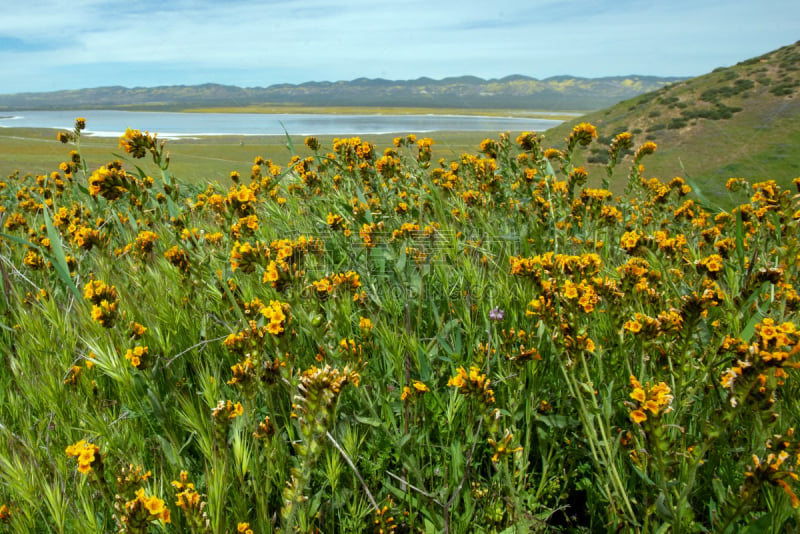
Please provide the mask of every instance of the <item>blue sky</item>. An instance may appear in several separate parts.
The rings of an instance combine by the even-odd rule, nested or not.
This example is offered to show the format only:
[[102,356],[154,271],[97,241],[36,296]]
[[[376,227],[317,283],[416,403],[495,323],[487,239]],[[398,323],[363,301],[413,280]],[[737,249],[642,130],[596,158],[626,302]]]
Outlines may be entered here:
[[360,77],[396,79],[435,78],[468,74],[490,79],[516,73],[541,78],[564,74],[589,77],[623,75],[694,76],[762,54],[800,40],[800,0],[593,0],[368,0],[140,0],[135,2],[91,0],[31,0],[7,3],[0,21],[0,94],[118,85],[134,87],[214,82],[248,87],[287,83],[348,80]]

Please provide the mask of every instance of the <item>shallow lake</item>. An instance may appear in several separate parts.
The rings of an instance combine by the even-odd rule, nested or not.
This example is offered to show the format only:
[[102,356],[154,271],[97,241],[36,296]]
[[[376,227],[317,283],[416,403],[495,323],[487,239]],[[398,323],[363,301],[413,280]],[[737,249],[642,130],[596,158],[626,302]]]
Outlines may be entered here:
[[101,136],[120,136],[128,127],[158,134],[162,137],[213,135],[282,135],[286,133],[297,135],[353,135],[395,133],[423,133],[439,131],[475,131],[502,132],[543,131],[562,122],[554,119],[458,115],[327,114],[282,114],[137,112],[98,110],[72,110],[68,111],[22,111],[4,112],[0,118],[0,127],[18,127],[72,129],[76,117],[85,117],[87,122],[86,134]]

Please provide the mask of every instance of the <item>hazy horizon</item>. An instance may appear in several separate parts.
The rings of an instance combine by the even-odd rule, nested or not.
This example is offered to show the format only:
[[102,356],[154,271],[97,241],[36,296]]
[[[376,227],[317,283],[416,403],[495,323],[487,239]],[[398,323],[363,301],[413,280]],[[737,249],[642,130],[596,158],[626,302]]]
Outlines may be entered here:
[[[433,78],[422,76],[416,78],[402,79],[373,78],[361,77],[345,80],[309,80],[297,83],[279,82],[273,84],[261,86],[240,86],[232,83],[210,82],[201,82],[194,84],[183,84],[179,83],[145,86],[128,86],[116,85],[98,86],[69,89],[57,89],[50,91],[24,91],[16,94],[29,93],[50,92],[99,89],[113,87],[122,87],[126,89],[153,89],[163,87],[218,85],[237,87],[244,89],[261,89],[273,86],[290,85],[319,84],[331,83],[331,84],[355,82],[359,80],[381,80],[391,82],[411,82],[423,79],[429,79],[435,81],[440,81],[465,77],[474,77],[482,79],[487,82],[496,81],[515,76],[523,76],[534,79],[534,77],[512,73],[505,76],[493,78],[482,78],[469,74],[439,78]],[[596,79],[607,78],[622,78],[643,77],[666,78],[688,78],[688,77],[644,75],[635,73],[597,77]],[[539,81],[546,81],[552,78],[558,78],[564,76],[579,78],[585,78],[566,74],[562,74],[543,78],[535,78]],[[9,94],[0,93],[3,97]]]

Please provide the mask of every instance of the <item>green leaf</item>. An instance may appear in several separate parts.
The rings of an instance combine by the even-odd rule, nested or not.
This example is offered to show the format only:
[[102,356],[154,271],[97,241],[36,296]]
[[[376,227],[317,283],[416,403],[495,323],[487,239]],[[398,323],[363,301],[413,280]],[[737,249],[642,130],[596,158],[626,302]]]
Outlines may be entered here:
[[381,428],[384,422],[377,418],[371,417],[367,417],[356,415],[355,418],[357,422],[364,424],[377,428]]
[[171,466],[176,467],[180,467],[180,459],[179,461],[180,451],[176,450],[173,444],[168,441],[165,437],[159,434],[156,434],[156,437],[161,445],[161,449],[167,461]]
[[[54,227],[49,213],[49,209],[45,208],[43,212],[45,223],[47,228],[47,232],[53,254],[51,261],[57,273],[68,289],[70,289],[77,299],[81,299],[81,295],[74,283],[70,275],[65,256],[61,240],[61,236]],[[47,255],[42,251],[43,256]]]
[[536,420],[551,428],[564,429],[577,426],[578,421],[562,415],[551,415],[547,416],[539,416]]
[[742,340],[746,342],[750,340],[755,330],[755,325],[763,318],[761,314],[757,313],[751,317],[743,330],[742,329],[741,336]]
[[728,495],[728,489],[724,486],[722,482],[717,476],[712,479],[712,488],[714,492],[716,500],[721,503],[724,503]]
[[423,350],[421,346],[417,346],[417,352],[420,368],[420,379],[424,382],[428,382],[431,377],[432,373],[430,363],[425,350]]
[[39,249],[38,245],[32,243],[24,239],[8,234],[0,232],[0,237],[10,240],[19,244],[33,248]]
[[442,349],[444,349],[447,354],[452,354],[455,352],[451,345],[440,335],[436,334],[436,339]]
[[220,284],[233,307],[239,318],[242,322],[242,324],[247,324],[247,320],[244,314],[232,293],[229,288],[227,282],[223,280],[223,283]]
[[121,210],[127,217],[130,225],[135,233],[139,234],[139,227],[136,221],[136,217],[133,216],[129,208],[124,205]]
[[741,211],[737,211],[736,217],[735,240],[735,248],[740,271],[744,273],[745,267],[744,233],[743,227],[743,223]]
[[465,467],[465,460],[461,442],[456,438],[451,445],[450,452],[450,463],[448,471],[448,476],[453,488],[457,486],[463,474]]
[[636,466],[632,465],[634,472],[643,480],[647,483],[652,486],[655,486],[655,482],[650,478],[648,477],[646,473]]
[[407,256],[405,247],[401,247],[400,253],[396,263],[396,269],[397,273],[403,273],[405,269]]
[[169,195],[166,198],[169,216],[176,219],[180,217],[180,212],[177,207],[177,206]]
[[666,504],[665,497],[664,493],[660,493],[656,501],[656,510],[658,515],[668,520],[673,520],[674,516],[672,512]]
[[547,175],[551,176],[555,176],[557,174],[556,173],[549,160],[545,160]]
[[284,132],[285,138],[286,136],[287,146],[292,156],[297,155],[296,149],[290,136],[282,121],[279,121],[279,123]]
[[774,519],[773,514],[768,512],[748,525],[742,532],[742,534],[752,534],[768,532],[776,532],[771,528]]
[[[360,203],[365,205],[369,205],[360,186],[355,188],[356,195]],[[367,209],[364,214],[365,218],[368,223],[372,223],[373,221],[371,210]]]
[[679,157],[679,163],[686,182],[691,186],[694,193],[702,207],[708,211],[714,212],[718,212],[722,211],[719,207],[712,202],[703,194],[701,189],[693,179],[688,174],[682,162]]

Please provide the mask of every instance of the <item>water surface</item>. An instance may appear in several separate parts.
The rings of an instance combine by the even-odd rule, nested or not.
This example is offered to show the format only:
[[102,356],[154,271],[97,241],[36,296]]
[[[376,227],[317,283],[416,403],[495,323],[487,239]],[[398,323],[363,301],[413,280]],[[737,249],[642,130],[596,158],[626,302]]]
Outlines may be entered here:
[[424,133],[440,131],[480,131],[501,132],[542,131],[557,125],[563,121],[550,119],[460,115],[317,114],[196,113],[138,112],[100,110],[73,110],[69,111],[16,111],[0,118],[0,127],[18,127],[72,129],[76,117],[85,117],[87,122],[86,134],[101,136],[120,136],[129,128],[158,133],[161,137],[215,135],[282,135],[287,132],[293,135],[352,135],[398,133]]

